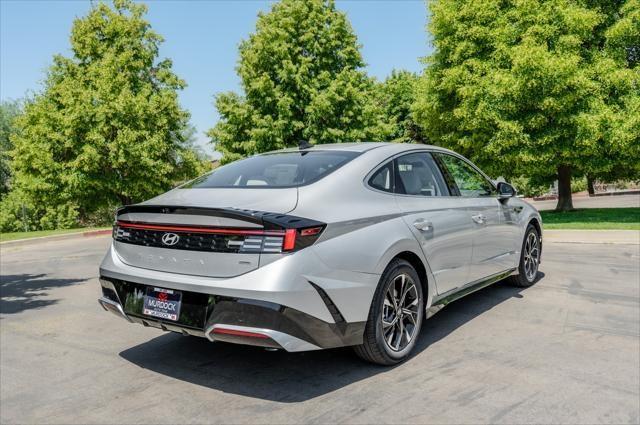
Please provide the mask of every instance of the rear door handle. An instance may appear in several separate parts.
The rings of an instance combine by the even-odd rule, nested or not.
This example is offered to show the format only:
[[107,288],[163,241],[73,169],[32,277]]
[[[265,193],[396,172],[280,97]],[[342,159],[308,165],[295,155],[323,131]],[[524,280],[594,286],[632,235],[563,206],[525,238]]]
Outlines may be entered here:
[[486,217],[482,214],[471,215],[472,220],[478,224],[484,224],[486,219]]
[[427,231],[431,230],[433,226],[431,222],[424,219],[419,219],[415,221],[414,220],[413,226],[417,229],[421,231]]

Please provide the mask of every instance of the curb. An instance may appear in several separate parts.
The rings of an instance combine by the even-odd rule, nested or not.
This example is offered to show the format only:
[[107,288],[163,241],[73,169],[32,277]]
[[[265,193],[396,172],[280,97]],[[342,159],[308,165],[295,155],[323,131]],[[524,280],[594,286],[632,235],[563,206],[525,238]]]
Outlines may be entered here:
[[629,190],[625,191],[605,192],[596,193],[593,195],[589,195],[589,197],[615,196],[634,195],[640,194],[640,190]]
[[626,245],[640,245],[640,231],[636,230],[596,230],[550,229],[544,231],[543,240],[546,243],[559,243],[582,244],[603,244]]
[[58,235],[46,236],[0,242],[0,247],[10,247],[26,245],[43,242],[72,239],[88,237],[93,237],[106,235],[110,235],[113,231],[110,229],[105,229],[103,230],[97,230],[69,233]]

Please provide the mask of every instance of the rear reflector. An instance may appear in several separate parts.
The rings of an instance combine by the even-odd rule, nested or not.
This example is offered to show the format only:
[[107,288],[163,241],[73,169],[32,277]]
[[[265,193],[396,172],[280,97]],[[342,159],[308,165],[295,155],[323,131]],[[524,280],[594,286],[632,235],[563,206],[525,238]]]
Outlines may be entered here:
[[323,228],[322,226],[318,226],[318,227],[309,228],[301,230],[300,234],[302,237],[313,236],[318,235],[321,231],[322,233]]
[[252,332],[238,330],[234,329],[230,329],[217,327],[211,331],[211,334],[223,334],[237,336],[253,338],[267,339],[270,337],[263,334]]

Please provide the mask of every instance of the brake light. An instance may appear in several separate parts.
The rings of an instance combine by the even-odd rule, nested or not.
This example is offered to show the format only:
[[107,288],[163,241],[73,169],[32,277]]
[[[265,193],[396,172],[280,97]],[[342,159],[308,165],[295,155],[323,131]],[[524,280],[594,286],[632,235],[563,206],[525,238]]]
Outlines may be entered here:
[[290,251],[294,249],[295,247],[296,237],[297,233],[296,229],[286,229],[282,247],[283,251]]

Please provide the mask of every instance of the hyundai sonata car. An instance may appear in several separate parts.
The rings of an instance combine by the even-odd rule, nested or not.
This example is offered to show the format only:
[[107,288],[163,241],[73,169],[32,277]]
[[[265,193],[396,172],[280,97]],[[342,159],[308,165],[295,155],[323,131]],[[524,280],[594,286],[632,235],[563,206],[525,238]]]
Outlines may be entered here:
[[131,322],[207,339],[285,350],[295,352],[353,345],[358,356],[375,363],[389,365],[405,360],[415,346],[423,321],[445,304],[504,278],[521,287],[535,283],[542,251],[542,221],[536,209],[517,197],[514,188],[505,182],[495,183],[467,159],[451,151],[428,145],[385,143],[362,143],[308,146],[272,152],[233,162],[144,203],[125,206],[117,211],[112,244],[100,267],[103,308]]

